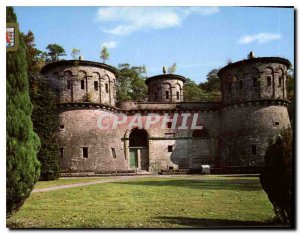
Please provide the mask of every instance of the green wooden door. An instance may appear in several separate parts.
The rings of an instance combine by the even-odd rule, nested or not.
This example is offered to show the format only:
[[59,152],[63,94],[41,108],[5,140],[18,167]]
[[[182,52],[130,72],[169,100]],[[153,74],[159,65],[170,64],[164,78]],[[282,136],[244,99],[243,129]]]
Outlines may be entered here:
[[137,165],[137,149],[130,149],[130,168],[135,168],[139,167]]

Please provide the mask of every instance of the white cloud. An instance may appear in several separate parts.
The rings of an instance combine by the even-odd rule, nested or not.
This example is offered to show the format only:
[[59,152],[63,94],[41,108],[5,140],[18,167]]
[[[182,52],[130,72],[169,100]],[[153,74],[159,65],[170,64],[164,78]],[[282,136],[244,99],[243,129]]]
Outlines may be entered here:
[[101,48],[105,46],[105,47],[110,48],[111,48],[111,49],[116,47],[117,46],[117,42],[113,41],[106,41],[108,42],[103,42],[101,46]]
[[221,12],[219,11],[221,10],[217,7],[189,7],[183,10],[185,11],[187,15],[193,14],[194,13],[202,15],[211,15],[217,13]]
[[124,35],[132,33],[136,31],[143,30],[147,30],[152,29],[152,30],[176,27],[180,26],[185,19],[189,16],[193,14],[208,15],[214,14],[219,12],[219,7],[102,7],[97,11],[96,22],[106,22],[111,24],[110,28],[103,29],[104,32],[113,34],[118,35]]
[[255,42],[257,42],[259,44],[266,43],[271,41],[278,40],[282,37],[281,36],[280,34],[268,33],[257,33],[259,34],[248,35],[244,36],[239,39],[238,44],[249,44]]

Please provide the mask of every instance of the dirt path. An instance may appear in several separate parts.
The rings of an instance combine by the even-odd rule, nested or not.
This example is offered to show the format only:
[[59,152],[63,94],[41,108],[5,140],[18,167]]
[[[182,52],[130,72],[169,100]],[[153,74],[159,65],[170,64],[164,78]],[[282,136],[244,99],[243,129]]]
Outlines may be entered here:
[[116,177],[111,179],[103,180],[88,182],[79,182],[81,183],[62,185],[45,188],[38,189],[34,189],[32,192],[33,193],[42,192],[46,192],[56,190],[71,188],[85,186],[90,185],[107,183],[119,181],[126,180],[136,179],[148,177],[155,177],[155,175],[144,175],[140,176],[136,175],[137,176],[124,176]]
[[[183,177],[184,179],[195,180],[205,180],[205,178],[200,178],[202,177],[196,178],[189,178],[185,175],[155,175],[151,174],[153,175],[143,175],[125,176],[121,176],[115,177],[111,179],[102,180],[96,181],[87,182],[83,182],[72,184],[62,185],[45,188],[38,189],[34,189],[31,193],[45,192],[57,190],[70,188],[79,187],[97,184],[102,184],[107,183],[120,181],[127,180],[132,180],[141,178],[145,178],[149,177],[153,178],[154,177],[158,177],[162,178],[162,177],[166,178],[170,178]],[[232,177],[243,176],[250,176],[248,175],[231,175]],[[247,181],[244,183],[248,183]]]

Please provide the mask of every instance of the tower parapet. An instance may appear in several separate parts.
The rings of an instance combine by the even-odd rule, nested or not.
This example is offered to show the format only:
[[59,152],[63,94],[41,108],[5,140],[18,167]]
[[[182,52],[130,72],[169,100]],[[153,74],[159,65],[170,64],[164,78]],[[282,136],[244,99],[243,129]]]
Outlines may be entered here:
[[171,74],[161,74],[163,75],[159,75],[151,77],[150,77],[145,81],[148,87],[148,101],[151,102],[182,102],[183,100],[183,84],[185,83],[186,79],[185,77],[179,75]]
[[218,74],[221,80],[222,90],[222,100],[225,105],[233,104],[247,101],[251,101],[271,99],[281,99],[286,100],[287,96],[286,91],[286,87],[287,69],[291,66],[290,62],[286,59],[278,57],[265,57],[255,58],[254,57],[229,64],[220,70]]
[[57,97],[57,103],[74,103],[87,102],[100,103],[115,106],[116,94],[116,77],[117,71],[111,66],[101,63],[82,60],[63,60],[48,64],[42,68],[41,72],[47,79],[50,83]]

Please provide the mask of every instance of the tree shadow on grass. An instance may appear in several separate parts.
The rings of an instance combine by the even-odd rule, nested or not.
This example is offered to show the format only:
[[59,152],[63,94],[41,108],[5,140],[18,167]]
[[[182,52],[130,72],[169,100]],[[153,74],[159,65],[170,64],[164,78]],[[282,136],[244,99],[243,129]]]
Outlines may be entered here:
[[228,190],[249,191],[254,191],[263,190],[259,182],[260,181],[245,180],[241,179],[227,180],[207,180],[203,179],[199,180],[193,179],[178,179],[174,180],[151,180],[135,181],[113,182],[119,184],[133,185],[152,186],[166,186],[183,187],[195,189],[216,190]]
[[286,226],[281,224],[274,220],[267,220],[266,222],[256,221],[245,221],[237,220],[215,219],[198,218],[182,217],[174,217],[160,216],[153,219],[157,222],[175,225],[182,225],[184,229],[185,228],[289,228],[289,226]]

